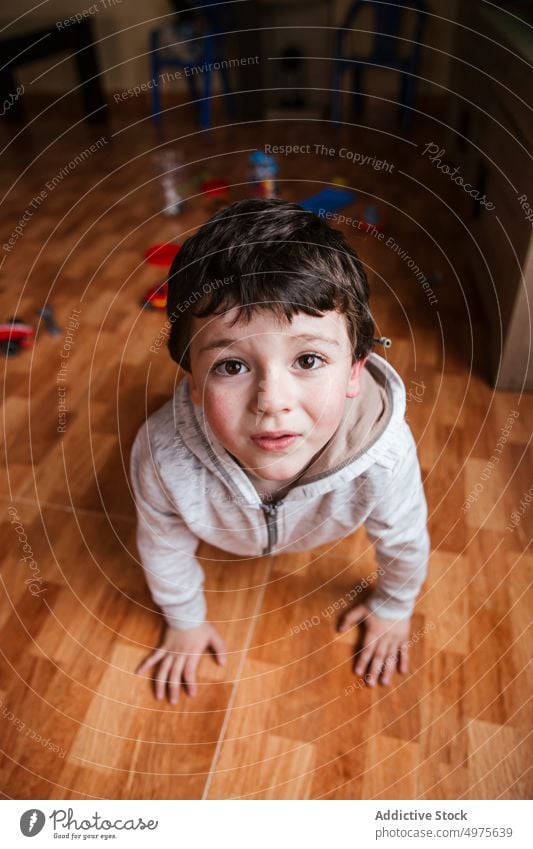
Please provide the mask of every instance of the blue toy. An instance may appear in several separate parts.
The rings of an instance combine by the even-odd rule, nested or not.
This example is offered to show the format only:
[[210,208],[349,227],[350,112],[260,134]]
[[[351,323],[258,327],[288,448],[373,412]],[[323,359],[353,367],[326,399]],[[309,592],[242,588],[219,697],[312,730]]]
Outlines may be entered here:
[[363,219],[360,223],[360,229],[366,230],[367,232],[376,231],[383,231],[384,223],[378,207],[373,205],[367,205],[363,214]]
[[38,316],[43,319],[47,331],[52,335],[59,335],[62,331],[55,321],[54,312],[51,305],[46,305],[36,311]]
[[256,150],[250,154],[249,159],[251,171],[250,178],[254,185],[254,189],[255,193],[264,198],[278,198],[278,189],[275,180],[279,170],[279,165],[274,157],[263,152]]
[[357,193],[349,189],[328,187],[298,204],[304,209],[316,213],[322,210],[326,212],[335,212],[353,203],[357,200]]
[[274,157],[261,151],[257,150],[250,154],[249,159],[251,167],[253,168],[257,175],[257,179],[274,179],[277,175],[279,169],[279,165]]

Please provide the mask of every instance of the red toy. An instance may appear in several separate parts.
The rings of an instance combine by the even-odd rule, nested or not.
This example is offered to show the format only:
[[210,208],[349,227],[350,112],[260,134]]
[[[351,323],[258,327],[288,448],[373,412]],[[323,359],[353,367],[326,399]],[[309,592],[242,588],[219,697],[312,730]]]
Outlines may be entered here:
[[181,246],[174,243],[157,243],[147,248],[145,254],[145,260],[150,264],[168,268],[179,251]]
[[[179,253],[181,246],[174,243],[159,243],[151,246],[145,251],[145,258],[146,262],[158,266],[168,268],[172,262],[175,256]],[[164,310],[167,304],[168,288],[166,281],[158,285],[150,288],[142,300],[141,305],[144,309],[152,310],[157,309]]]
[[218,208],[223,206],[228,203],[230,192],[229,185],[226,181],[216,178],[215,178],[204,181],[201,185],[201,190],[204,195],[208,195],[213,202],[213,207]]
[[229,184],[221,179],[213,178],[204,181],[201,185],[201,190],[203,194],[210,194],[216,197],[222,197],[227,198],[229,194]]
[[141,305],[145,309],[150,310],[159,309],[164,310],[167,304],[168,290],[168,283],[165,281],[158,286],[149,289],[145,296]]
[[10,318],[6,323],[0,324],[0,352],[7,356],[18,354],[21,349],[29,348],[32,346],[35,336],[35,331],[33,327],[18,319]]

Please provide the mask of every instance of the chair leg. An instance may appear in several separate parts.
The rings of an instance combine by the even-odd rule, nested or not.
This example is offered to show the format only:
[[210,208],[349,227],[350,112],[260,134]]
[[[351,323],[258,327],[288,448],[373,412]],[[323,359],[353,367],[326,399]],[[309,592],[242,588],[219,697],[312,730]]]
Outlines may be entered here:
[[355,65],[353,71],[352,107],[352,112],[355,117],[358,117],[362,115],[364,106],[364,99],[362,95],[362,67]]
[[235,101],[229,82],[229,77],[226,68],[221,68],[220,70],[222,81],[222,91],[223,89],[227,113],[230,118],[234,118],[236,113],[235,106]]
[[152,74],[152,79],[153,83],[151,89],[151,116],[153,121],[157,124],[161,122],[161,100],[159,86],[155,84],[158,79],[158,70],[159,72],[158,64],[154,59],[151,64]]
[[211,122],[211,102],[210,98],[211,90],[211,71],[205,70],[204,77],[203,96],[200,102],[200,125],[202,129],[209,129]]
[[195,109],[199,109],[199,95],[197,83],[196,78],[192,76],[187,77],[187,82],[191,101]]
[[411,129],[413,116],[412,107],[414,102],[415,78],[409,74],[402,74],[401,78],[399,102],[400,106],[400,124],[402,129],[407,132]]
[[341,97],[342,73],[343,69],[338,61],[333,74],[332,86],[331,109],[331,118],[332,122],[337,124],[341,122]]

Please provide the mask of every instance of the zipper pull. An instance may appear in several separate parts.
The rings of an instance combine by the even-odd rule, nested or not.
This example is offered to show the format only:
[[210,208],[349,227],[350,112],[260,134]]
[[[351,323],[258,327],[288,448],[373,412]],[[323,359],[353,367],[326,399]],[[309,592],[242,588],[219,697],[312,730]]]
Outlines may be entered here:
[[273,545],[277,545],[278,535],[276,516],[278,507],[281,502],[274,502],[271,504],[261,504],[261,508],[263,509],[267,521],[268,541],[267,549],[263,550],[264,555],[270,553]]

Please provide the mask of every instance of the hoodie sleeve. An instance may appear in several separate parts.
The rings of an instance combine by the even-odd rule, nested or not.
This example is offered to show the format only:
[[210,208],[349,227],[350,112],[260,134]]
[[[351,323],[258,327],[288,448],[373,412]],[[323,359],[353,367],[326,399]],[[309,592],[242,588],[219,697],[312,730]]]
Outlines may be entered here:
[[137,512],[137,545],[148,585],[154,600],[162,609],[169,626],[181,630],[193,628],[205,621],[206,605],[203,589],[204,574],[195,556],[198,539],[188,528],[166,494],[160,471],[149,440],[147,421],[139,431],[133,443],[130,461],[130,474]]
[[404,422],[408,442],[405,450],[393,468],[386,488],[380,494],[365,524],[368,537],[375,545],[379,576],[376,590],[368,602],[368,607],[379,616],[388,619],[404,619],[411,615],[418,595],[427,573],[430,543],[427,527],[427,505],[423,488],[415,441],[408,425]]

